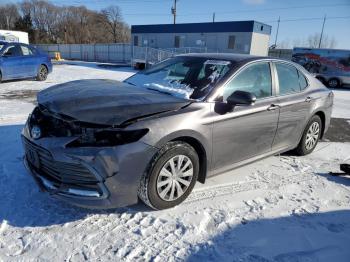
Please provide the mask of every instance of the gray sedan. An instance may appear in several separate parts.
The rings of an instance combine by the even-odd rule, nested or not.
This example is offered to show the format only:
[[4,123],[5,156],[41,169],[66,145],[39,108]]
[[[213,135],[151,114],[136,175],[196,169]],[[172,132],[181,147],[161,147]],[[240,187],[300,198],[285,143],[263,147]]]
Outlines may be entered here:
[[134,204],[141,200],[152,208],[159,209],[170,208],[184,201],[197,182],[204,183],[207,178],[271,155],[293,150],[296,154],[303,155],[311,153],[329,126],[333,101],[333,93],[300,66],[292,62],[271,58],[229,54],[189,54],[169,59],[149,69],[136,74],[122,82],[107,80],[80,80],[54,86],[40,92],[37,97],[38,105],[29,117],[22,134],[26,166],[41,188],[55,196],[76,205],[93,208],[112,208]]

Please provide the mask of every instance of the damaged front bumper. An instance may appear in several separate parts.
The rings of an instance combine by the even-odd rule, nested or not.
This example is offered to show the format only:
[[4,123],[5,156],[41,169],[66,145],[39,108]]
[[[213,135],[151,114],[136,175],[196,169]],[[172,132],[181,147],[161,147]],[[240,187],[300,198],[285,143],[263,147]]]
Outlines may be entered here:
[[72,204],[83,207],[103,209],[121,207],[138,203],[138,197],[137,192],[140,180],[150,161],[158,149],[139,141],[128,144],[111,147],[99,147],[70,148],[65,146],[75,138],[63,137],[46,137],[36,140],[34,140],[30,137],[27,126],[23,129],[22,136],[22,140],[25,151],[24,164],[31,174],[41,189],[60,199],[67,201]]

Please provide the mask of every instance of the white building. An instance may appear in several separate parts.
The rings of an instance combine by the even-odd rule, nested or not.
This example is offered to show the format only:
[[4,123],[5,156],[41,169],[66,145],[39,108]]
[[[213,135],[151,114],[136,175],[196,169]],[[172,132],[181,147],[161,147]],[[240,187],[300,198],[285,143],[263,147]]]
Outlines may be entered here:
[[272,26],[255,21],[231,21],[229,22],[199,23],[171,24],[139,25],[135,25],[131,27],[133,45],[138,46],[146,46],[164,49],[171,48],[194,47],[203,47],[207,48],[208,52],[228,52],[267,56],[269,43]]
[[22,43],[29,44],[28,32],[14,31],[4,30],[0,30],[0,41],[13,42],[18,42]]

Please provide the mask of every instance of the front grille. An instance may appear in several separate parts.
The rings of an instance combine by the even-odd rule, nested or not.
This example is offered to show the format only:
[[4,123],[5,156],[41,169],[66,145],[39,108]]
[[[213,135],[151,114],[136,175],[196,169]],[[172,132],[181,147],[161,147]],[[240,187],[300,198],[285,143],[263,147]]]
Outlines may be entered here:
[[87,168],[82,165],[78,163],[71,163],[61,162],[53,160],[50,152],[43,148],[31,142],[27,139],[23,138],[26,154],[27,156],[32,153],[36,154],[37,158],[36,164],[32,161],[31,161],[30,157],[26,157],[29,163],[31,168],[32,168],[40,175],[51,181],[60,185],[62,184],[71,185],[96,185],[99,181]]

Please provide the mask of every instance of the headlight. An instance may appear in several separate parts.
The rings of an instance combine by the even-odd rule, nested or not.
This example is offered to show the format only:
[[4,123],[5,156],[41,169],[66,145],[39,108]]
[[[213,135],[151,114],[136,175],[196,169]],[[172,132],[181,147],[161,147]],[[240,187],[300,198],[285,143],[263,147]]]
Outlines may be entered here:
[[123,130],[103,130],[95,131],[91,129],[86,129],[83,135],[78,138],[67,145],[67,147],[104,147],[121,145],[130,143],[135,142],[142,138],[150,129],[128,130],[129,131]]

